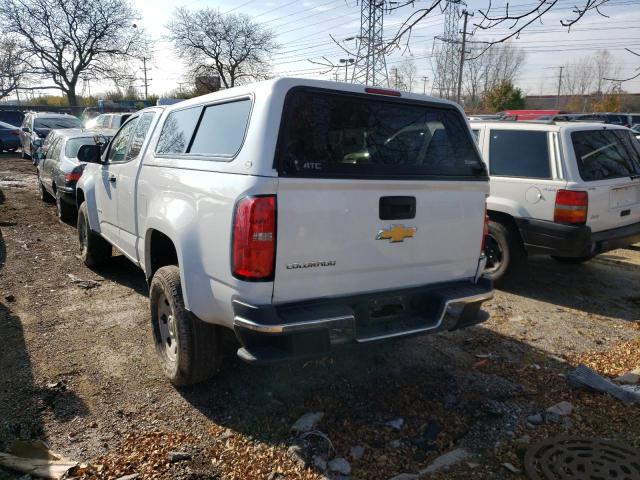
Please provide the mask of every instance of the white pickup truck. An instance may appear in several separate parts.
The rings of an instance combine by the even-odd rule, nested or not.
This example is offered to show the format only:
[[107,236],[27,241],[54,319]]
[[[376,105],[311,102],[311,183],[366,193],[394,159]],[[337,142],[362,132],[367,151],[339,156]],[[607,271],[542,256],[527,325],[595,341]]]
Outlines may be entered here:
[[342,343],[359,343],[465,327],[487,319],[479,306],[493,295],[491,282],[481,277],[484,267],[485,204],[489,178],[461,109],[452,103],[423,96],[361,86],[290,78],[263,82],[226,90],[169,106],[148,108],[132,115],[116,134],[104,154],[95,146],[82,147],[78,158],[89,163],[77,187],[78,227],[82,258],[92,268],[109,261],[113,245],[144,271],[150,284],[151,320],[159,357],[165,373],[174,384],[193,384],[214,374],[219,364],[221,328],[233,329],[241,345],[237,353],[246,362],[261,363],[325,354]]

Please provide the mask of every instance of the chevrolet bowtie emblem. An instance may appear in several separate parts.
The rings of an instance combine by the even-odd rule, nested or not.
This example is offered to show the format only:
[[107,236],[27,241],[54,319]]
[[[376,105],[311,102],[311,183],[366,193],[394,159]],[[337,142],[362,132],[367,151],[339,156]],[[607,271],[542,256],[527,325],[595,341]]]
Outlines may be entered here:
[[403,225],[393,225],[387,229],[380,230],[375,238],[378,240],[390,240],[391,243],[403,242],[405,238],[411,238],[415,236],[417,229],[414,227],[406,227]]

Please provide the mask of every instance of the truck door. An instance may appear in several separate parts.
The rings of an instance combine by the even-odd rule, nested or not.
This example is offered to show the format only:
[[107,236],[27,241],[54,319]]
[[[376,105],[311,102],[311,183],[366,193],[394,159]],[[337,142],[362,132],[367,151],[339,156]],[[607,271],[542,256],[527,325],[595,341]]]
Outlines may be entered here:
[[132,136],[135,130],[138,118],[136,117],[127,122],[113,138],[108,148],[105,162],[101,167],[95,181],[95,192],[98,208],[98,214],[101,233],[108,240],[120,248],[119,230],[118,225],[117,194],[119,188],[118,181],[118,175],[121,165],[126,162],[126,157]]
[[148,135],[155,120],[156,112],[148,111],[139,116],[131,138],[129,148],[122,163],[112,165],[111,173],[117,176],[117,213],[120,241],[119,246],[123,252],[133,260],[137,262],[136,245],[137,234],[136,227],[136,219],[137,209],[135,204],[136,192],[136,179],[139,168],[147,143]]

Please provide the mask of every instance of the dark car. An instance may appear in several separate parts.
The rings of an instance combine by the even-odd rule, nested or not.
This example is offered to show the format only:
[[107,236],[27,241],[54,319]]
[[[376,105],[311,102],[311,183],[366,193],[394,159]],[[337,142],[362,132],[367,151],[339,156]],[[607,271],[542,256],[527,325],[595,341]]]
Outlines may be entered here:
[[73,220],[76,214],[75,202],[76,198],[75,193],[76,184],[82,174],[85,164],[78,160],[77,155],[81,146],[86,145],[98,144],[105,145],[110,140],[112,133],[95,130],[73,129],[56,130],[56,137],[52,142],[45,153],[39,151],[36,155],[40,157],[38,163],[38,184],[40,198],[46,202],[56,202],[59,219],[67,222]]
[[34,141],[38,139],[44,139],[52,129],[58,129],[81,128],[81,121],[76,117],[71,115],[46,112],[28,112],[23,121],[21,131],[21,141],[23,156],[25,158],[32,156],[36,149]]
[[0,122],[4,122],[19,128],[22,123],[25,116],[24,112],[17,110],[0,110]]
[[20,146],[20,131],[19,127],[10,124],[2,121],[0,121],[0,152],[4,151],[13,152],[17,150]]

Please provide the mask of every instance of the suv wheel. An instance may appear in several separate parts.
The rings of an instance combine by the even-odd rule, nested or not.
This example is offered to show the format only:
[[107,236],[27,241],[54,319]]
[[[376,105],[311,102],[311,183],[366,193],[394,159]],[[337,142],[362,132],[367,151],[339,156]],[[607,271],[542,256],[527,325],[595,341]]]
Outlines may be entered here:
[[485,245],[484,253],[487,258],[484,276],[499,284],[505,279],[515,274],[525,261],[526,255],[522,244],[516,232],[510,227],[494,220],[489,220],[489,230]]
[[71,222],[74,218],[76,214],[75,208],[70,204],[63,200],[59,191],[56,191],[56,195],[55,198],[57,210],[57,214],[60,220],[66,223]]
[[91,268],[105,264],[112,256],[112,245],[95,232],[91,230],[89,223],[86,202],[83,202],[79,209],[78,214],[77,226],[80,246],[80,252],[81,258],[85,265]]
[[185,309],[182,292],[179,268],[174,265],[159,268],[154,275],[150,287],[150,304],[153,333],[157,353],[164,373],[174,385],[191,385],[205,380],[213,376],[218,369],[221,361],[219,327],[203,322]]
[[44,202],[48,203],[52,203],[54,200],[53,196],[48,193],[38,175],[38,184],[39,198]]

